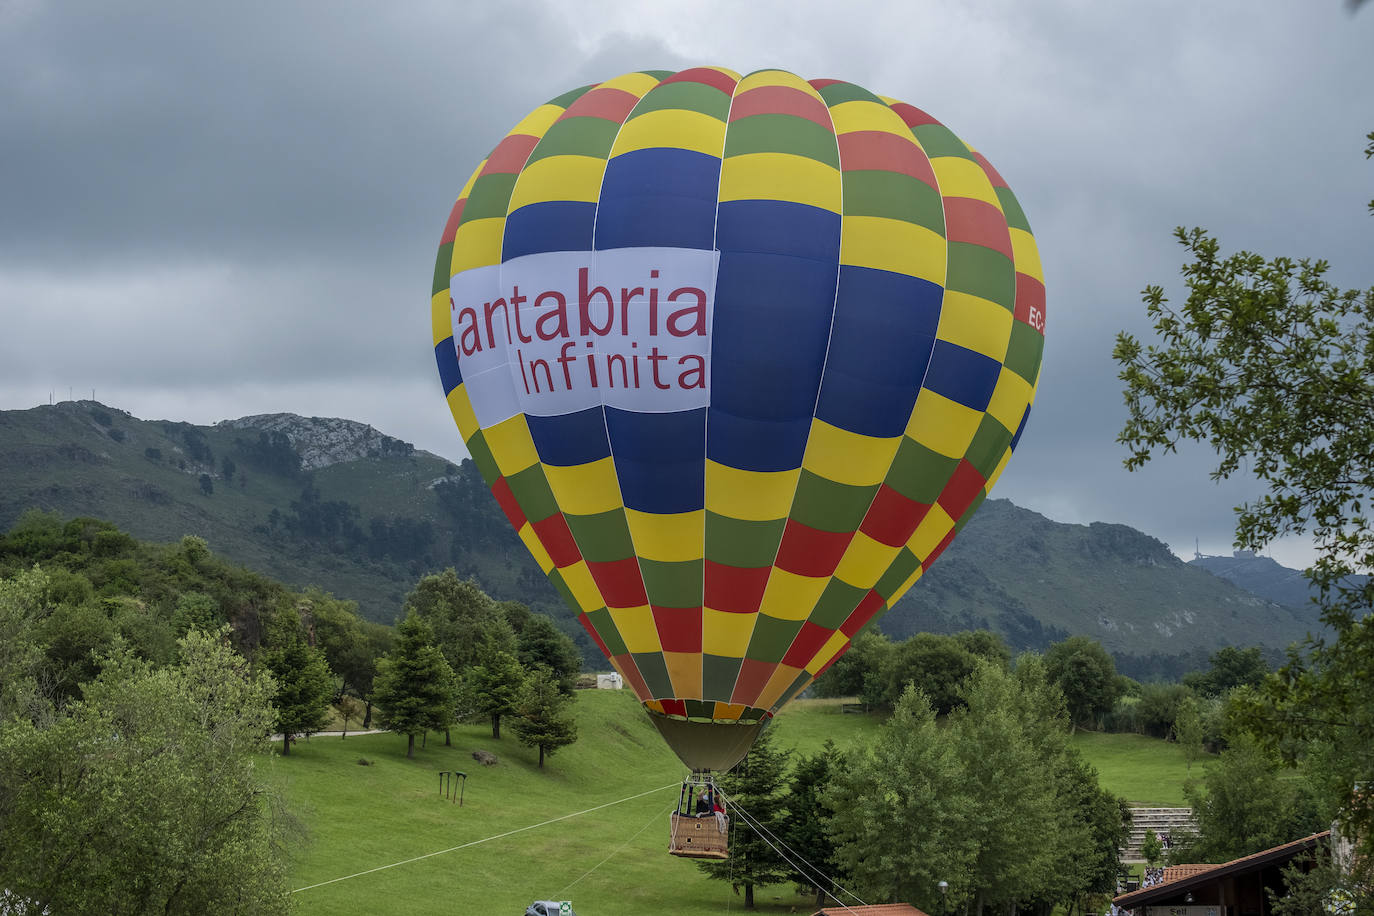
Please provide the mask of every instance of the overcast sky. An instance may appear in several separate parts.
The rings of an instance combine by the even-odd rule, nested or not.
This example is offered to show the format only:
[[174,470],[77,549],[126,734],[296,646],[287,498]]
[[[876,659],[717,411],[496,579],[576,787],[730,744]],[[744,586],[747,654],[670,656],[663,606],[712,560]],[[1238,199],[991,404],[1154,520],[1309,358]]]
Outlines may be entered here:
[[[442,397],[430,349],[429,296],[435,252],[449,210],[471,169],[525,112],[568,89],[634,70],[717,64],[743,72],[766,67],[849,81],[924,108],[989,157],[1020,198],[1040,245],[1048,287],[1047,343],[1037,404],[1021,446],[994,494],[1063,522],[1124,522],[1163,540],[1180,554],[1230,552],[1233,506],[1254,494],[1245,484],[1213,485],[1202,450],[1127,475],[1115,437],[1125,416],[1111,350],[1116,331],[1145,329],[1139,291],[1150,282],[1177,291],[1182,254],[1170,233],[1180,223],[1211,228],[1228,249],[1328,258],[1344,286],[1374,284],[1374,221],[1366,213],[1374,172],[1362,155],[1364,134],[1374,128],[1374,8],[1353,15],[1341,0],[1110,3],[1099,0],[855,3],[772,2],[614,3],[62,3],[10,0],[0,6],[0,410],[90,396],[142,418],[204,422],[278,411],[355,419],[454,460],[465,454]],[[1302,566],[1309,554],[1298,543],[1273,548],[1279,562]]]

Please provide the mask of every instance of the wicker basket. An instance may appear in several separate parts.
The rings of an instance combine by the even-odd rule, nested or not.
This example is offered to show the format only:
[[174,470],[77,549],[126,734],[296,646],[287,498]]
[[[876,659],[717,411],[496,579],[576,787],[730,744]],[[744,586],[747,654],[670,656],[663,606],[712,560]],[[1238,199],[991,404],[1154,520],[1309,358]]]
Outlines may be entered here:
[[669,852],[674,855],[692,858],[725,859],[729,858],[728,847],[728,821],[725,832],[721,831],[717,818],[712,814],[697,817],[674,813],[670,815],[671,831]]

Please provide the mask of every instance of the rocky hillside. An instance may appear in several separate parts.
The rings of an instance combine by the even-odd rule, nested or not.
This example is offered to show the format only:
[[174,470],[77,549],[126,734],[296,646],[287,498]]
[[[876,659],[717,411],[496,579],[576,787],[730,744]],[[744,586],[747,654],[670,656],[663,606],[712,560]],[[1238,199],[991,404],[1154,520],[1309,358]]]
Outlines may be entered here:
[[302,469],[308,471],[326,467],[335,464],[372,458],[409,456],[415,449],[410,444],[383,434],[370,425],[338,418],[304,417],[289,413],[275,413],[242,417],[238,419],[221,421],[215,427],[239,430],[253,430],[270,433],[276,432],[285,435],[299,456]]

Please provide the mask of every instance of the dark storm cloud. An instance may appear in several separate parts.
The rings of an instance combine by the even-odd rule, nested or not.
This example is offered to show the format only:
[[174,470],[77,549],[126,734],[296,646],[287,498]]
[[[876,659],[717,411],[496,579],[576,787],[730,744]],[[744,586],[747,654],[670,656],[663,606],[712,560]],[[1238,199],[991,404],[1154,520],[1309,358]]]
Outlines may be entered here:
[[522,114],[561,91],[635,69],[714,63],[742,70],[778,65],[807,76],[845,78],[925,108],[990,157],[1017,193],[1037,234],[1050,295],[1044,372],[1031,424],[996,493],[1061,520],[1127,522],[1184,549],[1222,550],[1230,540],[1230,508],[1249,496],[1244,485],[1212,486],[1206,450],[1193,450],[1138,475],[1125,475],[1115,437],[1125,416],[1110,351],[1116,331],[1145,329],[1140,288],[1158,282],[1175,294],[1182,253],[1169,236],[1175,224],[1210,227],[1228,248],[1328,257],[1344,285],[1368,285],[1370,166],[1363,161],[1374,10],[1350,16],[1340,4],[1169,3],[1127,6],[1071,0],[1042,3],[924,4],[701,3],[684,8],[607,0],[573,6],[528,1],[500,4],[11,4],[0,18],[0,149],[5,171],[0,221],[0,305],[11,333],[0,343],[0,407],[29,407],[71,387],[139,414],[205,422],[268,410],[353,417],[452,458],[463,454],[434,377],[427,304],[435,247],[450,206],[471,170]]
[[0,112],[9,174],[16,177],[0,225],[6,261],[65,263],[76,252],[89,259],[252,257],[256,263],[362,252],[397,252],[437,236],[450,204],[470,170],[520,115],[555,92],[592,78],[590,62],[560,43],[559,21],[534,5],[118,4],[74,6],[38,4],[0,31],[0,75],[6,101]]

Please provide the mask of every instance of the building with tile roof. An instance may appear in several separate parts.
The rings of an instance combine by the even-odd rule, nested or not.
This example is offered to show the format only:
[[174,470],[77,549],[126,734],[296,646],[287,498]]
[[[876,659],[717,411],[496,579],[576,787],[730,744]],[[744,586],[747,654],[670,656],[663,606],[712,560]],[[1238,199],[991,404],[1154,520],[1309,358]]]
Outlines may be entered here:
[[1282,895],[1286,888],[1282,872],[1294,860],[1328,842],[1331,831],[1324,831],[1296,841],[1218,865],[1202,864],[1173,866],[1165,870],[1162,882],[1118,896],[1113,900],[1115,907],[1131,911],[1137,916],[1260,916],[1269,911],[1268,889]]

